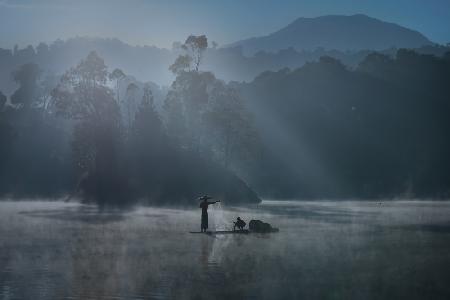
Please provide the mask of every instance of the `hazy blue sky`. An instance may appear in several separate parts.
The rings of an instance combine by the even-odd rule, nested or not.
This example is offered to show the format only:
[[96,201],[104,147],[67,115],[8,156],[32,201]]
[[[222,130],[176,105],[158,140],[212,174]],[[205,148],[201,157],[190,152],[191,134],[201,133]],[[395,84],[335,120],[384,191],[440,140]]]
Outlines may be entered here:
[[0,47],[11,47],[17,43],[21,47],[41,41],[49,42],[59,38],[82,36],[116,37],[132,44],[170,47],[173,41],[184,40],[187,35],[204,33],[212,40],[222,44],[253,36],[265,35],[286,25],[299,17],[310,17],[331,14],[350,14],[361,13],[387,21],[393,22],[420,31],[435,42],[444,43],[450,42],[450,0],[327,0],[323,1],[311,0],[288,0],[284,1],[250,0],[171,0],[96,0],[0,0]]

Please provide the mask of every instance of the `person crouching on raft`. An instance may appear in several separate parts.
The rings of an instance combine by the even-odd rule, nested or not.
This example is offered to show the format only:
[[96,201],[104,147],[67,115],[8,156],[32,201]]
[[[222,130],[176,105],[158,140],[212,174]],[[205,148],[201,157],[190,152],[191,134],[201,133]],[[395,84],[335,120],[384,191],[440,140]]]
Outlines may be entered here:
[[208,227],[208,211],[207,213],[208,207],[209,205],[214,204],[218,202],[220,202],[220,200],[218,201],[208,202],[209,199],[211,199],[213,198],[206,195],[199,198],[199,200],[203,200],[202,201],[199,206],[202,210],[201,223],[201,232],[206,232],[206,231]]

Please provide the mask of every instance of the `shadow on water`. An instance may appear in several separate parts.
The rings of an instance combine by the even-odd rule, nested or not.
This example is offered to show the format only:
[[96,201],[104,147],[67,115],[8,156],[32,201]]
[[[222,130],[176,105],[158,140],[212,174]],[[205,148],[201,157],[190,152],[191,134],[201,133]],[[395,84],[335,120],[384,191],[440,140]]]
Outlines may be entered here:
[[446,222],[448,223],[434,224],[413,224],[401,226],[394,226],[391,228],[396,229],[406,230],[408,231],[423,232],[421,231],[428,232],[442,234],[450,234],[450,222]]
[[93,206],[80,206],[82,207],[75,208],[71,207],[67,208],[57,209],[33,210],[29,211],[20,211],[19,214],[35,218],[41,218],[57,220],[64,221],[71,221],[87,223],[92,224],[102,224],[114,222],[118,222],[122,221],[126,219],[126,213],[120,211],[114,210],[100,210]]
[[[285,219],[303,219],[307,221],[314,221],[323,223],[344,224],[366,224],[368,219],[376,217],[379,213],[370,211],[352,211],[347,208],[341,208],[328,205],[313,205],[308,203],[308,205],[301,205],[301,202],[293,205],[286,205],[288,204],[279,205],[279,203],[258,205],[254,207],[249,207],[246,209],[250,212],[257,210],[260,213],[273,215]],[[239,207],[232,207],[227,210],[238,212],[243,210]]]

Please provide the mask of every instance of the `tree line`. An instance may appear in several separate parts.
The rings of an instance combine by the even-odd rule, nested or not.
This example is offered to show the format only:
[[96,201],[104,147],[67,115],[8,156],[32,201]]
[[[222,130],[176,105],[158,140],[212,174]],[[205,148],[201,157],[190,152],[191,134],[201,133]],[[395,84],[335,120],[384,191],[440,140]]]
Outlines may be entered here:
[[450,131],[450,51],[441,57],[422,54],[403,48],[393,57],[379,53],[371,53],[353,70],[334,58],[325,56],[316,62],[311,62],[298,69],[284,69],[277,72],[264,72],[249,83],[243,83],[234,85],[248,105],[249,110],[255,117],[256,126],[267,149],[263,157],[247,178],[260,195],[281,198],[393,198],[397,197],[446,198],[450,195],[450,143],[448,138]]
[[418,197],[447,198],[450,190],[449,129],[449,103],[450,53],[438,57],[404,49],[397,51],[395,56],[379,53],[369,53],[354,69],[329,56],[324,56],[299,68],[263,72],[250,82],[224,82],[202,67],[209,44],[206,36],[190,36],[179,47],[179,55],[168,68],[175,78],[158,103],[155,97],[156,85],[139,82],[121,69],[109,70],[104,60],[94,51],[61,75],[44,74],[38,64],[30,63],[18,67],[11,75],[18,87],[9,97],[0,92],[0,194],[22,197],[77,197],[102,204],[133,203],[138,200],[154,204],[176,203],[188,204],[200,194],[207,193],[226,198],[231,202],[256,202],[261,197],[286,198],[355,198]]
[[84,59],[53,82],[53,88],[42,78],[39,66],[33,63],[23,65],[12,74],[19,87],[11,96],[9,105],[2,93],[1,108],[0,138],[2,145],[1,178],[0,192],[5,195],[48,197],[65,195],[103,204],[127,204],[139,200],[154,204],[176,203],[189,205],[199,194],[208,193],[219,196],[231,202],[254,202],[260,199],[232,170],[233,162],[246,156],[246,152],[251,151],[249,143],[240,142],[254,134],[250,120],[240,98],[234,90],[211,73],[199,70],[203,53],[207,46],[206,36],[190,36],[183,45],[185,53],[178,58],[170,68],[176,77],[168,92],[161,112],[156,109],[150,84],[141,85],[132,81],[119,69],[109,71],[103,60],[96,52],[92,52]]
[[[78,37],[65,40],[57,40],[51,43],[41,43],[36,46],[29,45],[23,48],[17,46],[12,49],[0,49],[0,90],[9,95],[16,89],[9,74],[23,64],[31,62],[38,64],[43,71],[42,77],[48,74],[61,74],[67,69],[76,64],[94,50],[103,58],[109,67],[122,69],[126,74],[130,74],[141,80],[148,80],[161,85],[170,85],[173,80],[172,72],[167,68],[179,55],[185,54],[180,42],[175,42],[171,50],[149,46],[131,46],[117,39]],[[251,81],[260,73],[269,70],[275,71],[287,67],[292,69],[301,67],[307,62],[316,61],[322,56],[330,56],[338,59],[347,66],[356,67],[372,50],[352,51],[343,51],[321,48],[306,50],[301,50],[289,48],[273,52],[260,51],[251,55],[246,55],[242,47],[219,47],[212,41],[202,55],[201,69],[213,72],[217,77],[227,81]],[[419,53],[441,56],[450,50],[449,45],[433,45],[414,49]],[[390,48],[379,52],[394,57],[398,49]]]

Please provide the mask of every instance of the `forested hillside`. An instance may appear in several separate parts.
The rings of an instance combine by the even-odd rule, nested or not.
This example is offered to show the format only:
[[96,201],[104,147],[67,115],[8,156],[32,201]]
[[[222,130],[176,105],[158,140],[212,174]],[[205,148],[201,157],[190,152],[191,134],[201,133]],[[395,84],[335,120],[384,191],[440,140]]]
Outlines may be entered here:
[[[365,198],[406,196],[411,197],[448,197],[450,189],[450,143],[448,137],[450,130],[450,84],[450,52],[443,59],[428,55],[422,55],[410,50],[400,50],[394,58],[376,53],[368,55],[355,70],[350,70],[338,60],[328,57],[322,57],[319,62],[308,63],[299,69],[286,69],[276,72],[264,72],[250,83],[236,85],[254,116],[257,126],[266,147],[270,149],[250,179],[261,194],[279,197],[361,197]],[[279,163],[282,167],[273,167],[274,162]]]
[[215,78],[214,74],[200,70],[201,56],[207,45],[206,36],[191,36],[186,42],[186,54],[179,57],[171,67],[175,78],[163,102],[157,111],[152,90],[153,85],[138,83],[118,68],[110,72],[102,59],[96,52],[92,52],[54,81],[53,85],[42,79],[42,71],[38,65],[33,63],[24,64],[11,74],[19,88],[8,98],[1,93],[0,121],[1,162],[0,169],[0,193],[4,196],[27,197],[55,197],[78,198],[84,201],[93,201],[102,205],[126,205],[137,203],[193,205],[200,194],[209,194],[231,203],[256,202],[261,201],[254,191],[228,168],[228,164],[244,155],[250,146],[242,142],[244,134],[251,133],[252,124],[245,119],[246,112],[240,98],[224,83]]

